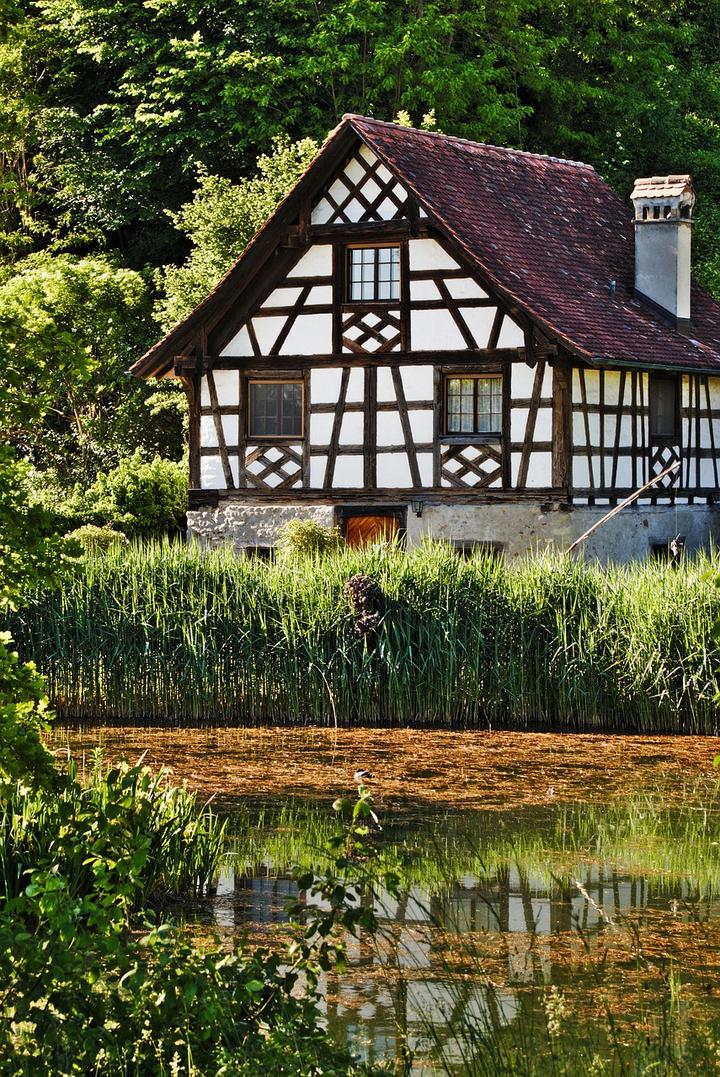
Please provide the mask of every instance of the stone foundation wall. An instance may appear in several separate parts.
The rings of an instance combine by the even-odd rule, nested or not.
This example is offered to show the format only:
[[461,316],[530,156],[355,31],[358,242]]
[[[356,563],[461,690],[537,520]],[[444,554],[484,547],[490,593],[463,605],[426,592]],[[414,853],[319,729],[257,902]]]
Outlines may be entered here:
[[[545,509],[539,504],[477,506],[426,506],[420,519],[408,510],[407,530],[409,543],[416,543],[427,535],[455,542],[502,543],[506,557],[524,556],[552,547],[563,551],[609,511],[611,506],[578,506],[566,511]],[[685,506],[629,506],[603,525],[577,548],[585,557],[605,563],[646,559],[654,545],[665,545],[679,534],[685,536],[686,552],[710,551],[713,545],[720,546],[720,506]]]
[[188,511],[188,540],[197,540],[204,549],[231,544],[239,553],[248,547],[275,545],[280,527],[292,519],[310,519],[325,527],[334,527],[334,508],[330,505],[313,505],[275,504],[226,501],[217,508],[206,508]]
[[[424,505],[421,518],[416,516],[407,505],[407,541],[411,546],[430,536],[456,543],[482,543],[501,544],[507,558],[525,556],[552,547],[562,551],[609,511],[608,507],[578,506],[567,511],[555,510],[541,504],[524,503],[507,505]],[[585,557],[607,563],[646,559],[654,545],[665,545],[679,534],[685,536],[686,550],[690,553],[720,545],[720,506],[630,506],[593,533],[579,548]],[[206,508],[188,512],[188,536],[207,548],[230,544],[239,552],[249,547],[274,545],[280,527],[291,519],[312,519],[326,528],[335,525],[334,504],[274,504],[227,500],[216,509]]]

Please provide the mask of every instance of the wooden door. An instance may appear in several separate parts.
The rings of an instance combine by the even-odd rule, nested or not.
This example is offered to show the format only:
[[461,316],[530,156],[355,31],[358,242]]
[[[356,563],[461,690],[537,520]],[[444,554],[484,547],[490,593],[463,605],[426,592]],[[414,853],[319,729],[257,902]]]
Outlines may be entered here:
[[348,545],[352,547],[390,540],[399,531],[399,519],[394,516],[348,516],[345,522],[345,535]]

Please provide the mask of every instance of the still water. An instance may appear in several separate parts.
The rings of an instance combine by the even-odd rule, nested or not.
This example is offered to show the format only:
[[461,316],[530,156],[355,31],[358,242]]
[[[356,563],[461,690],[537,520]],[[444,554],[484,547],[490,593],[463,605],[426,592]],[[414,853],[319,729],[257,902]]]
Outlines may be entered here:
[[145,728],[74,731],[54,734],[54,746],[67,742],[80,764],[99,742],[107,759],[122,756],[168,767],[230,815],[234,849],[219,879],[217,896],[195,912],[204,925],[225,936],[248,932],[262,940],[286,930],[285,901],[296,894],[289,870],[294,861],[319,866],[327,836],[337,828],[331,806],[335,797],[355,794],[353,775],[360,766],[372,770],[373,803],[382,827],[373,835],[384,865],[397,871],[403,881],[399,900],[380,892],[373,903],[382,929],[376,939],[349,940],[349,968],[322,981],[327,1026],[368,1057],[410,1058],[418,1069],[440,1056],[462,1073],[469,1028],[491,1021],[498,1028],[547,1020],[548,991],[556,987],[565,1001],[564,1021],[576,1021],[578,1037],[591,1037],[609,1015],[631,1027],[657,1018],[666,1005],[712,1027],[720,1024],[720,801],[713,761],[719,745],[714,739],[505,733],[449,733],[389,730],[149,730]]

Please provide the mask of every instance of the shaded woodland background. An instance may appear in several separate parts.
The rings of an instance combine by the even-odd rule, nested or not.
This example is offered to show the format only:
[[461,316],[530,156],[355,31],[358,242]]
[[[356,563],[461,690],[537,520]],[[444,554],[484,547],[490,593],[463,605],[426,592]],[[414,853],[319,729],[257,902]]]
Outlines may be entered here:
[[[0,393],[4,439],[28,465],[33,496],[71,522],[105,522],[91,511],[99,498],[87,492],[97,480],[106,485],[120,464],[134,474],[158,457],[180,462],[184,449],[182,397],[174,386],[137,383],[125,373],[132,362],[207,291],[232,261],[346,111],[409,122],[463,137],[590,162],[626,200],[635,176],[690,171],[699,190],[693,244],[696,276],[720,297],[720,0],[502,0],[314,0],[44,0],[25,4],[2,0],[0,56]],[[43,396],[43,407],[19,407],[17,395]]]

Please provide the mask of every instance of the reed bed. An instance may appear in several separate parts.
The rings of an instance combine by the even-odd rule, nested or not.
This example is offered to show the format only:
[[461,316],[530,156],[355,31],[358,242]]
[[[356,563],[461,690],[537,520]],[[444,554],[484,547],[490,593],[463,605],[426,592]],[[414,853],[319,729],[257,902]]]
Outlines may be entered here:
[[[8,626],[23,657],[33,658],[46,678],[53,705],[60,718],[85,722],[145,722],[157,724],[357,724],[468,728],[548,726],[561,729],[715,733],[718,648],[709,627],[720,614],[720,596],[709,559],[690,561],[679,570],[657,563],[605,569],[551,555],[505,565],[484,554],[461,560],[444,544],[430,544],[407,551],[388,545],[323,557],[270,563],[180,544],[159,543],[114,550],[85,560],[61,590],[36,592]],[[356,572],[374,577],[384,591],[384,619],[375,636],[359,636],[343,585]]]

